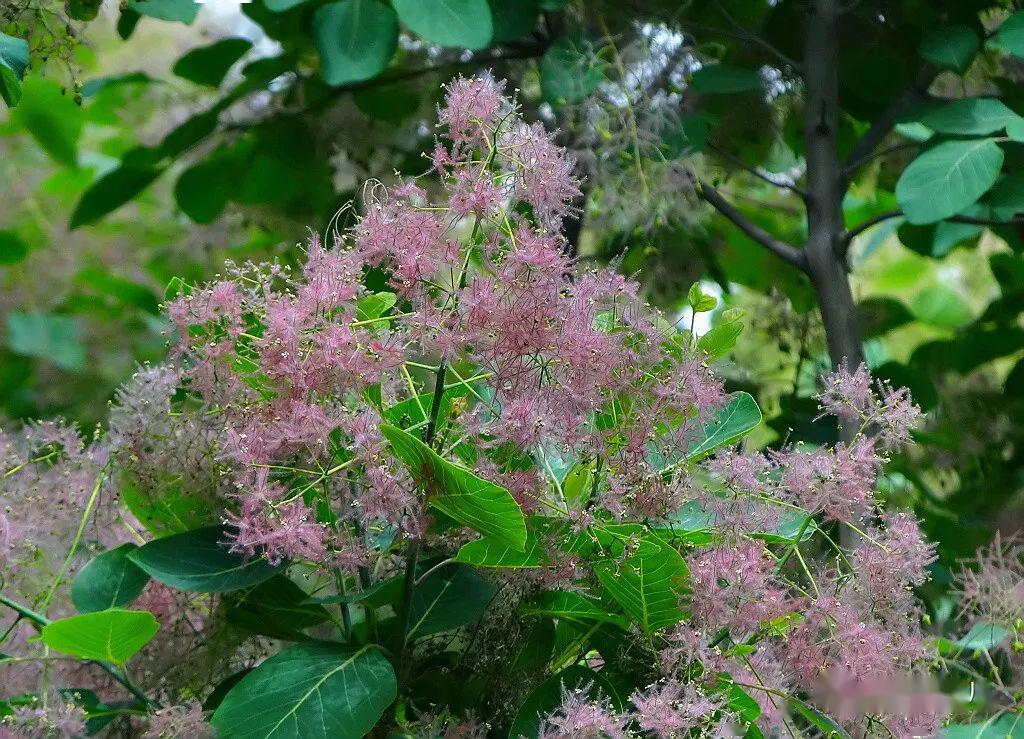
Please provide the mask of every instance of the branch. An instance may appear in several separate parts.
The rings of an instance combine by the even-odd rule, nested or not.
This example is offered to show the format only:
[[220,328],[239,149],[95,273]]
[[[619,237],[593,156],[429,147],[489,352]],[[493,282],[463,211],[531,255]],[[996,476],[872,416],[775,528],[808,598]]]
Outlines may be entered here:
[[855,237],[874,226],[880,223],[903,215],[903,210],[894,210],[881,213],[872,217],[852,228],[844,233],[841,240],[843,254],[849,245]]
[[905,91],[892,100],[879,116],[871,124],[868,130],[853,147],[844,163],[843,170],[844,182],[849,183],[856,169],[870,159],[874,151],[896,125],[901,115],[914,104],[928,98],[927,90],[935,76],[935,70],[928,70],[920,74],[915,86]]
[[844,168],[848,175],[852,176],[855,171],[865,164],[875,159],[883,157],[901,150],[916,148],[921,146],[921,142],[901,142],[867,154],[854,161],[849,162]]
[[[903,216],[904,212],[900,210],[892,210],[877,215],[870,218],[847,231],[842,238],[843,248],[848,247],[854,238],[875,225],[890,219]],[[941,220],[949,222],[974,225],[991,226],[1013,226],[1024,225],[1024,216],[1004,220],[958,215]]]
[[758,178],[776,187],[787,189],[798,195],[806,201],[808,196],[807,190],[793,183],[780,182],[773,179],[756,168],[749,165],[734,155],[720,148],[710,142],[707,146],[718,155],[740,168]]
[[730,23],[740,36],[740,38],[750,41],[760,46],[774,56],[780,61],[798,70],[802,69],[801,65],[778,49],[763,38],[745,28],[730,15],[724,6],[722,2],[716,2],[716,6],[723,17]]
[[806,258],[802,251],[787,243],[776,238],[746,218],[713,187],[705,182],[698,180],[696,184],[696,193],[730,221],[745,234],[785,261],[803,271],[807,271]]

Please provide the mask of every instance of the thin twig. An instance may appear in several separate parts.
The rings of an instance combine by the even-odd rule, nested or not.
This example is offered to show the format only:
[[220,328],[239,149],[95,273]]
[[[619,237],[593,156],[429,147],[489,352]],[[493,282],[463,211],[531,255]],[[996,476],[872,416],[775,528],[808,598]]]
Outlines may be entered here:
[[708,148],[724,159],[754,176],[776,187],[783,189],[787,189],[797,194],[806,201],[808,196],[807,190],[793,183],[781,182],[773,179],[769,176],[727,151],[713,144],[708,143]]

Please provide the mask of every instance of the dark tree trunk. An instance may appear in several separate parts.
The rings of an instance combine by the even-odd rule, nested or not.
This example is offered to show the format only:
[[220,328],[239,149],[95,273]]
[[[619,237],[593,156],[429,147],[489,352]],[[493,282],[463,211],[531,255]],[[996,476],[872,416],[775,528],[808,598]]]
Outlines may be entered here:
[[845,365],[852,369],[864,360],[856,311],[843,257],[842,242],[845,227],[842,210],[845,182],[836,142],[839,119],[838,90],[838,32],[839,10],[837,0],[814,0],[808,23],[804,63],[805,101],[805,135],[808,201],[808,237],[805,247],[807,270],[816,291],[833,367]]

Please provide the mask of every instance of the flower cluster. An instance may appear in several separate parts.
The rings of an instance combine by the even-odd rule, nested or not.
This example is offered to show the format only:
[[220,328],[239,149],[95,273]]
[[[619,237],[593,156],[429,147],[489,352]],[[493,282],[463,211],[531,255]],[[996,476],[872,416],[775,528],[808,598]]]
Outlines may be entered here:
[[[584,271],[567,255],[559,227],[578,191],[572,160],[541,126],[527,122],[500,82],[482,77],[451,82],[439,114],[443,129],[431,158],[435,178],[368,187],[364,213],[351,230],[311,237],[303,266],[234,264],[213,284],[180,287],[166,308],[173,330],[169,364],[141,370],[117,397],[105,446],[87,447],[61,427],[34,427],[23,440],[5,437],[6,479],[20,481],[16,511],[57,487],[66,502],[98,513],[99,468],[109,466],[129,513],[85,516],[104,549],[121,542],[120,530],[160,534],[220,525],[225,546],[247,565],[256,559],[290,573],[219,598],[179,592],[152,581],[133,604],[156,615],[161,630],[133,663],[133,675],[171,704],[137,724],[152,736],[203,735],[205,717],[197,701],[215,682],[263,657],[270,636],[308,641],[288,624],[264,623],[283,613],[311,616],[321,638],[365,645],[352,660],[383,641],[402,692],[430,683],[473,683],[481,702],[400,696],[396,720],[404,734],[421,727],[429,736],[478,736],[509,723],[536,675],[571,667],[579,678],[536,716],[541,737],[669,737],[807,731],[821,709],[858,734],[929,735],[937,730],[945,706],[919,695],[928,655],[913,589],[925,583],[935,553],[910,514],[887,512],[874,491],[887,455],[907,441],[920,413],[905,391],[874,386],[865,368],[826,377],[820,405],[849,427],[845,441],[816,448],[794,445],[758,452],[734,443],[758,418],[752,397],[727,393],[694,335],[644,304],[636,285],[610,270]],[[24,568],[27,520],[9,512],[0,517],[4,557]],[[1010,577],[1003,559],[964,582],[965,602],[981,601]],[[264,589],[295,602],[256,617],[246,610]],[[463,639],[445,637],[482,599],[488,615]],[[444,580],[426,607],[422,595],[453,571],[469,585]],[[880,685],[900,686],[898,700],[877,692]],[[443,610],[451,593],[470,602]],[[49,562],[46,571],[68,575],[68,566]],[[188,670],[174,663],[183,650],[190,655]],[[24,710],[18,721],[44,720]]]

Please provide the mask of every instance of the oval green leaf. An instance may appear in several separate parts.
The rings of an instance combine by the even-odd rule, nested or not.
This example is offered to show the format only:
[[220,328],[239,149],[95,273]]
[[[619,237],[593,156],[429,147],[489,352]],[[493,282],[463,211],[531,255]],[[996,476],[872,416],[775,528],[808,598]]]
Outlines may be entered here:
[[198,84],[215,88],[219,87],[228,71],[253,45],[249,40],[242,38],[225,38],[207,46],[193,49],[178,59],[173,68],[174,74]]
[[704,456],[722,446],[735,442],[757,427],[763,418],[755,399],[748,393],[741,391],[733,394],[726,405],[718,411],[705,428],[703,439],[692,444],[687,454],[688,459],[693,460]]
[[935,222],[955,215],[974,203],[995,183],[1004,159],[1003,152],[992,138],[967,141],[949,141],[938,145],[922,153],[905,169],[896,186],[896,196],[909,222],[919,224]]
[[129,559],[128,555],[138,547],[133,544],[128,543],[102,553],[91,560],[76,576],[71,587],[71,596],[73,604],[80,613],[94,612],[127,605],[136,599],[149,581],[150,577]]
[[342,0],[321,7],[314,16],[314,40],[321,60],[320,75],[331,86],[372,79],[388,65],[397,47],[398,23],[395,11],[377,0]]
[[97,660],[123,664],[149,641],[158,632],[159,624],[152,614],[146,611],[135,611],[119,609],[114,609],[79,615],[51,622],[41,630],[42,642],[52,649],[84,659]]
[[940,68],[947,69],[962,73],[969,67],[980,48],[980,40],[978,34],[969,27],[961,25],[937,27],[926,34],[922,40],[919,49],[921,57]]
[[261,558],[246,558],[239,554],[231,553],[225,543],[225,528],[213,526],[164,537],[148,543],[128,555],[132,562],[160,582],[181,590],[207,593],[232,591],[256,585],[267,580],[283,568],[285,564],[271,565]]
[[388,660],[373,646],[366,646],[356,651],[340,645],[325,643],[312,643],[293,646],[269,658],[241,679],[226,695],[210,720],[222,739],[358,739],[370,731],[398,693],[395,674]]
[[444,46],[478,50],[490,45],[493,33],[491,10],[486,0],[393,0],[392,4],[401,20],[407,27],[425,40]]

